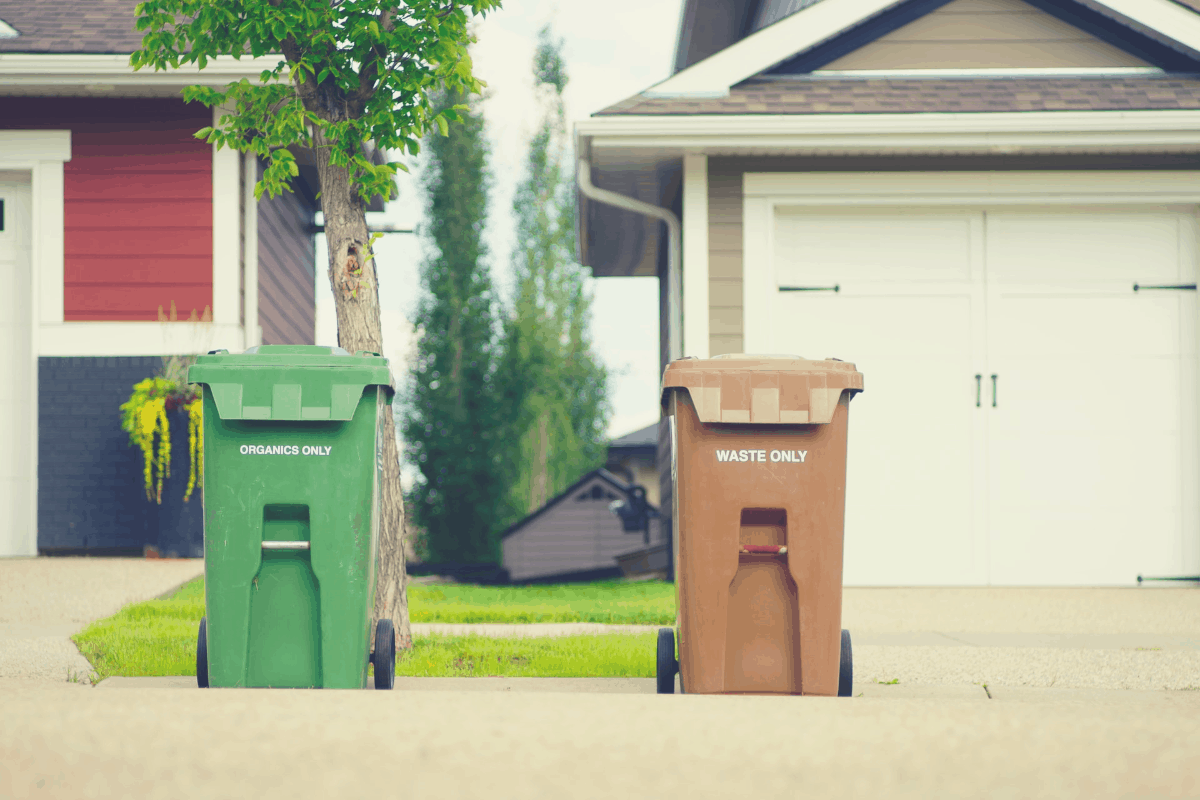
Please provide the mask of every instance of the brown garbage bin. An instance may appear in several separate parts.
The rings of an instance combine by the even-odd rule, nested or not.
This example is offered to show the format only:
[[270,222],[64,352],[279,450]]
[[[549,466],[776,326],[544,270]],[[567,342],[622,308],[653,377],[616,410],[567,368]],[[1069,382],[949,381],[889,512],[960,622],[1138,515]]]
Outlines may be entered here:
[[815,362],[798,357],[736,354],[703,360],[687,358],[672,362],[663,373],[662,400],[673,438],[673,540],[678,606],[678,661],[674,656],[674,630],[659,630],[658,692],[673,693],[676,669],[684,692],[691,694],[850,695],[852,670],[849,635],[841,629],[842,574],[848,415],[850,399],[863,388],[863,378],[853,364],[832,359]]

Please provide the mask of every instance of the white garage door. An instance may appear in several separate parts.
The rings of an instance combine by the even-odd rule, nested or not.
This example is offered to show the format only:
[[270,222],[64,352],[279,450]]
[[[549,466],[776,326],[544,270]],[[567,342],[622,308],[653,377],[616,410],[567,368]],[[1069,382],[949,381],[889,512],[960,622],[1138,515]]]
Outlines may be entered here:
[[865,375],[866,391],[852,406],[845,573],[848,584],[1129,584],[1139,575],[1177,575],[1190,566],[1188,535],[1196,537],[1195,291],[1154,287],[1195,284],[1195,216],[1192,208],[871,208],[824,209],[777,207],[771,252],[776,282],[771,318],[771,351],[854,360]]
[[37,554],[32,469],[33,427],[30,423],[31,386],[34,379],[31,349],[30,302],[30,196],[28,183],[9,179],[9,175],[0,172],[0,201],[3,211],[0,227],[0,556]]

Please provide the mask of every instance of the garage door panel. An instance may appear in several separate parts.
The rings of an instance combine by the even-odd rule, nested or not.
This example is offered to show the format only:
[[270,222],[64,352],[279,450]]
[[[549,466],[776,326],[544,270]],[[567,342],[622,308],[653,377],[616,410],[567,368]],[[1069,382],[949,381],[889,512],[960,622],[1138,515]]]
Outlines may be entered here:
[[[1176,358],[1160,357],[1125,361],[1098,358],[1078,359],[1067,365],[1061,360],[1035,360],[996,362],[995,409],[988,408],[996,435],[1015,435],[1030,428],[1039,436],[1068,431],[1084,435],[1106,435],[1123,426],[1136,425],[1144,432],[1167,431],[1181,436],[1183,385]],[[984,401],[991,406],[993,391],[990,376],[985,376]]]
[[776,210],[774,253],[780,283],[810,284],[885,281],[969,281],[970,255],[974,215],[963,213],[933,214],[901,210],[847,211],[820,211],[784,207]]
[[[773,261],[770,351],[853,360],[864,375],[866,391],[852,405],[847,491],[845,581],[849,585],[986,583],[1025,585],[1132,584],[1138,574],[1181,574],[1200,565],[1199,449],[1196,300],[1192,291],[1132,291],[1133,285],[1195,283],[1198,236],[1194,208],[1159,207],[1057,207],[989,207],[948,212],[944,207],[807,209],[777,208],[769,252]],[[775,292],[776,287],[834,287],[840,292]]]
[[953,355],[968,356],[972,349],[969,335],[947,336],[947,330],[970,332],[971,298],[960,296],[854,296],[848,293],[819,295],[784,294],[778,301],[776,347],[786,348],[779,352],[794,353],[809,358],[837,357],[852,361],[862,353],[875,357],[903,357],[921,353],[931,356]]
[[1169,282],[1181,277],[1179,214],[1142,210],[1072,211],[1041,209],[1024,212],[987,212],[988,281],[1069,281],[1075,284],[1126,279],[1147,283],[1157,280]]
[[903,582],[917,584],[960,583],[976,566],[971,530],[974,386],[971,381],[971,324],[980,302],[969,296],[860,296],[852,286],[845,295],[779,294],[773,348],[814,358],[834,356],[852,360],[865,377],[867,390],[852,402],[849,444],[844,580],[849,586],[894,583],[903,574]]
[[1117,296],[1068,296],[1058,295],[1026,296],[1000,293],[990,310],[989,355],[1001,357],[1025,355],[1034,356],[1059,356],[1073,359],[1102,354],[1114,363],[1130,357],[1165,356],[1178,359],[1183,347],[1180,325],[1180,298],[1175,292],[1152,295],[1128,291]]
[[[1101,529],[1091,528],[1086,511],[1062,506],[1040,512],[1038,517],[1010,528],[1001,547],[994,540],[990,553],[992,572],[990,583],[994,585],[1134,585],[1137,574],[1154,575],[1179,574],[1179,550],[1169,542],[1145,538],[1146,525],[1133,514],[1124,514],[1114,519],[1114,524]],[[1061,531],[1077,532],[1071,536],[1060,536]]]
[[[932,374],[926,359],[876,359],[868,357],[856,361],[870,388],[852,402],[848,464],[844,581],[849,585],[874,585],[901,582],[916,584],[954,584],[973,572],[975,556],[971,534],[972,484],[971,392],[969,382],[953,379],[953,370]],[[965,358],[958,364],[964,371],[970,367]]]
[[[1184,325],[1185,308],[1194,315],[1195,295],[1172,292],[1132,292],[1134,281],[1177,282],[1193,273],[1179,265],[1182,215],[1167,213],[1094,214],[1067,212],[1056,215],[987,214],[988,365],[998,377],[998,403],[988,416],[989,579],[993,583],[1133,583],[1140,572],[1180,572],[1186,505],[1194,500],[1187,486],[1191,472],[1183,438],[1194,426],[1186,419],[1194,413],[1190,377],[1182,362],[1189,325]],[[1098,291],[1098,282],[1121,277],[1114,292]],[[1013,292],[1007,278],[1026,282],[1021,292]],[[1063,280],[1074,269],[1073,283]]]

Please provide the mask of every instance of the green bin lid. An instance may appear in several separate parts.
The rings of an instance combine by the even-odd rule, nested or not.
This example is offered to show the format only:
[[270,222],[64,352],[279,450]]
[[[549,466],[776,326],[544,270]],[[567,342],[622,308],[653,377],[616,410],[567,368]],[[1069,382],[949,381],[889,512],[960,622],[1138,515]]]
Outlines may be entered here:
[[366,386],[384,386],[390,403],[393,392],[388,360],[376,353],[361,351],[354,355],[338,347],[299,345],[261,345],[236,355],[220,349],[199,357],[187,373],[189,383],[208,385],[221,419],[294,421],[351,420]]

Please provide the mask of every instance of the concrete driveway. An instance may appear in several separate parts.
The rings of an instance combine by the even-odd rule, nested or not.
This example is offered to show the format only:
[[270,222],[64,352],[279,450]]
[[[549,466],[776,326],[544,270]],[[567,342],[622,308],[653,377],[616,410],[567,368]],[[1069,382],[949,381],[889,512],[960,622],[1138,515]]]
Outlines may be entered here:
[[[0,797],[69,797],[362,796],[532,798],[647,796],[690,798],[758,796],[986,797],[1200,797],[1200,589],[1178,587],[1127,589],[847,589],[844,622],[855,637],[856,698],[656,696],[651,680],[400,679],[394,692],[196,690],[192,678],[105,681],[97,689],[69,683],[60,675],[0,677]],[[91,614],[106,615],[127,601],[154,596],[189,578],[194,565],[172,563],[39,560],[0,563],[0,631],[67,632]],[[0,675],[11,675],[22,660],[9,637],[0,640]]]

